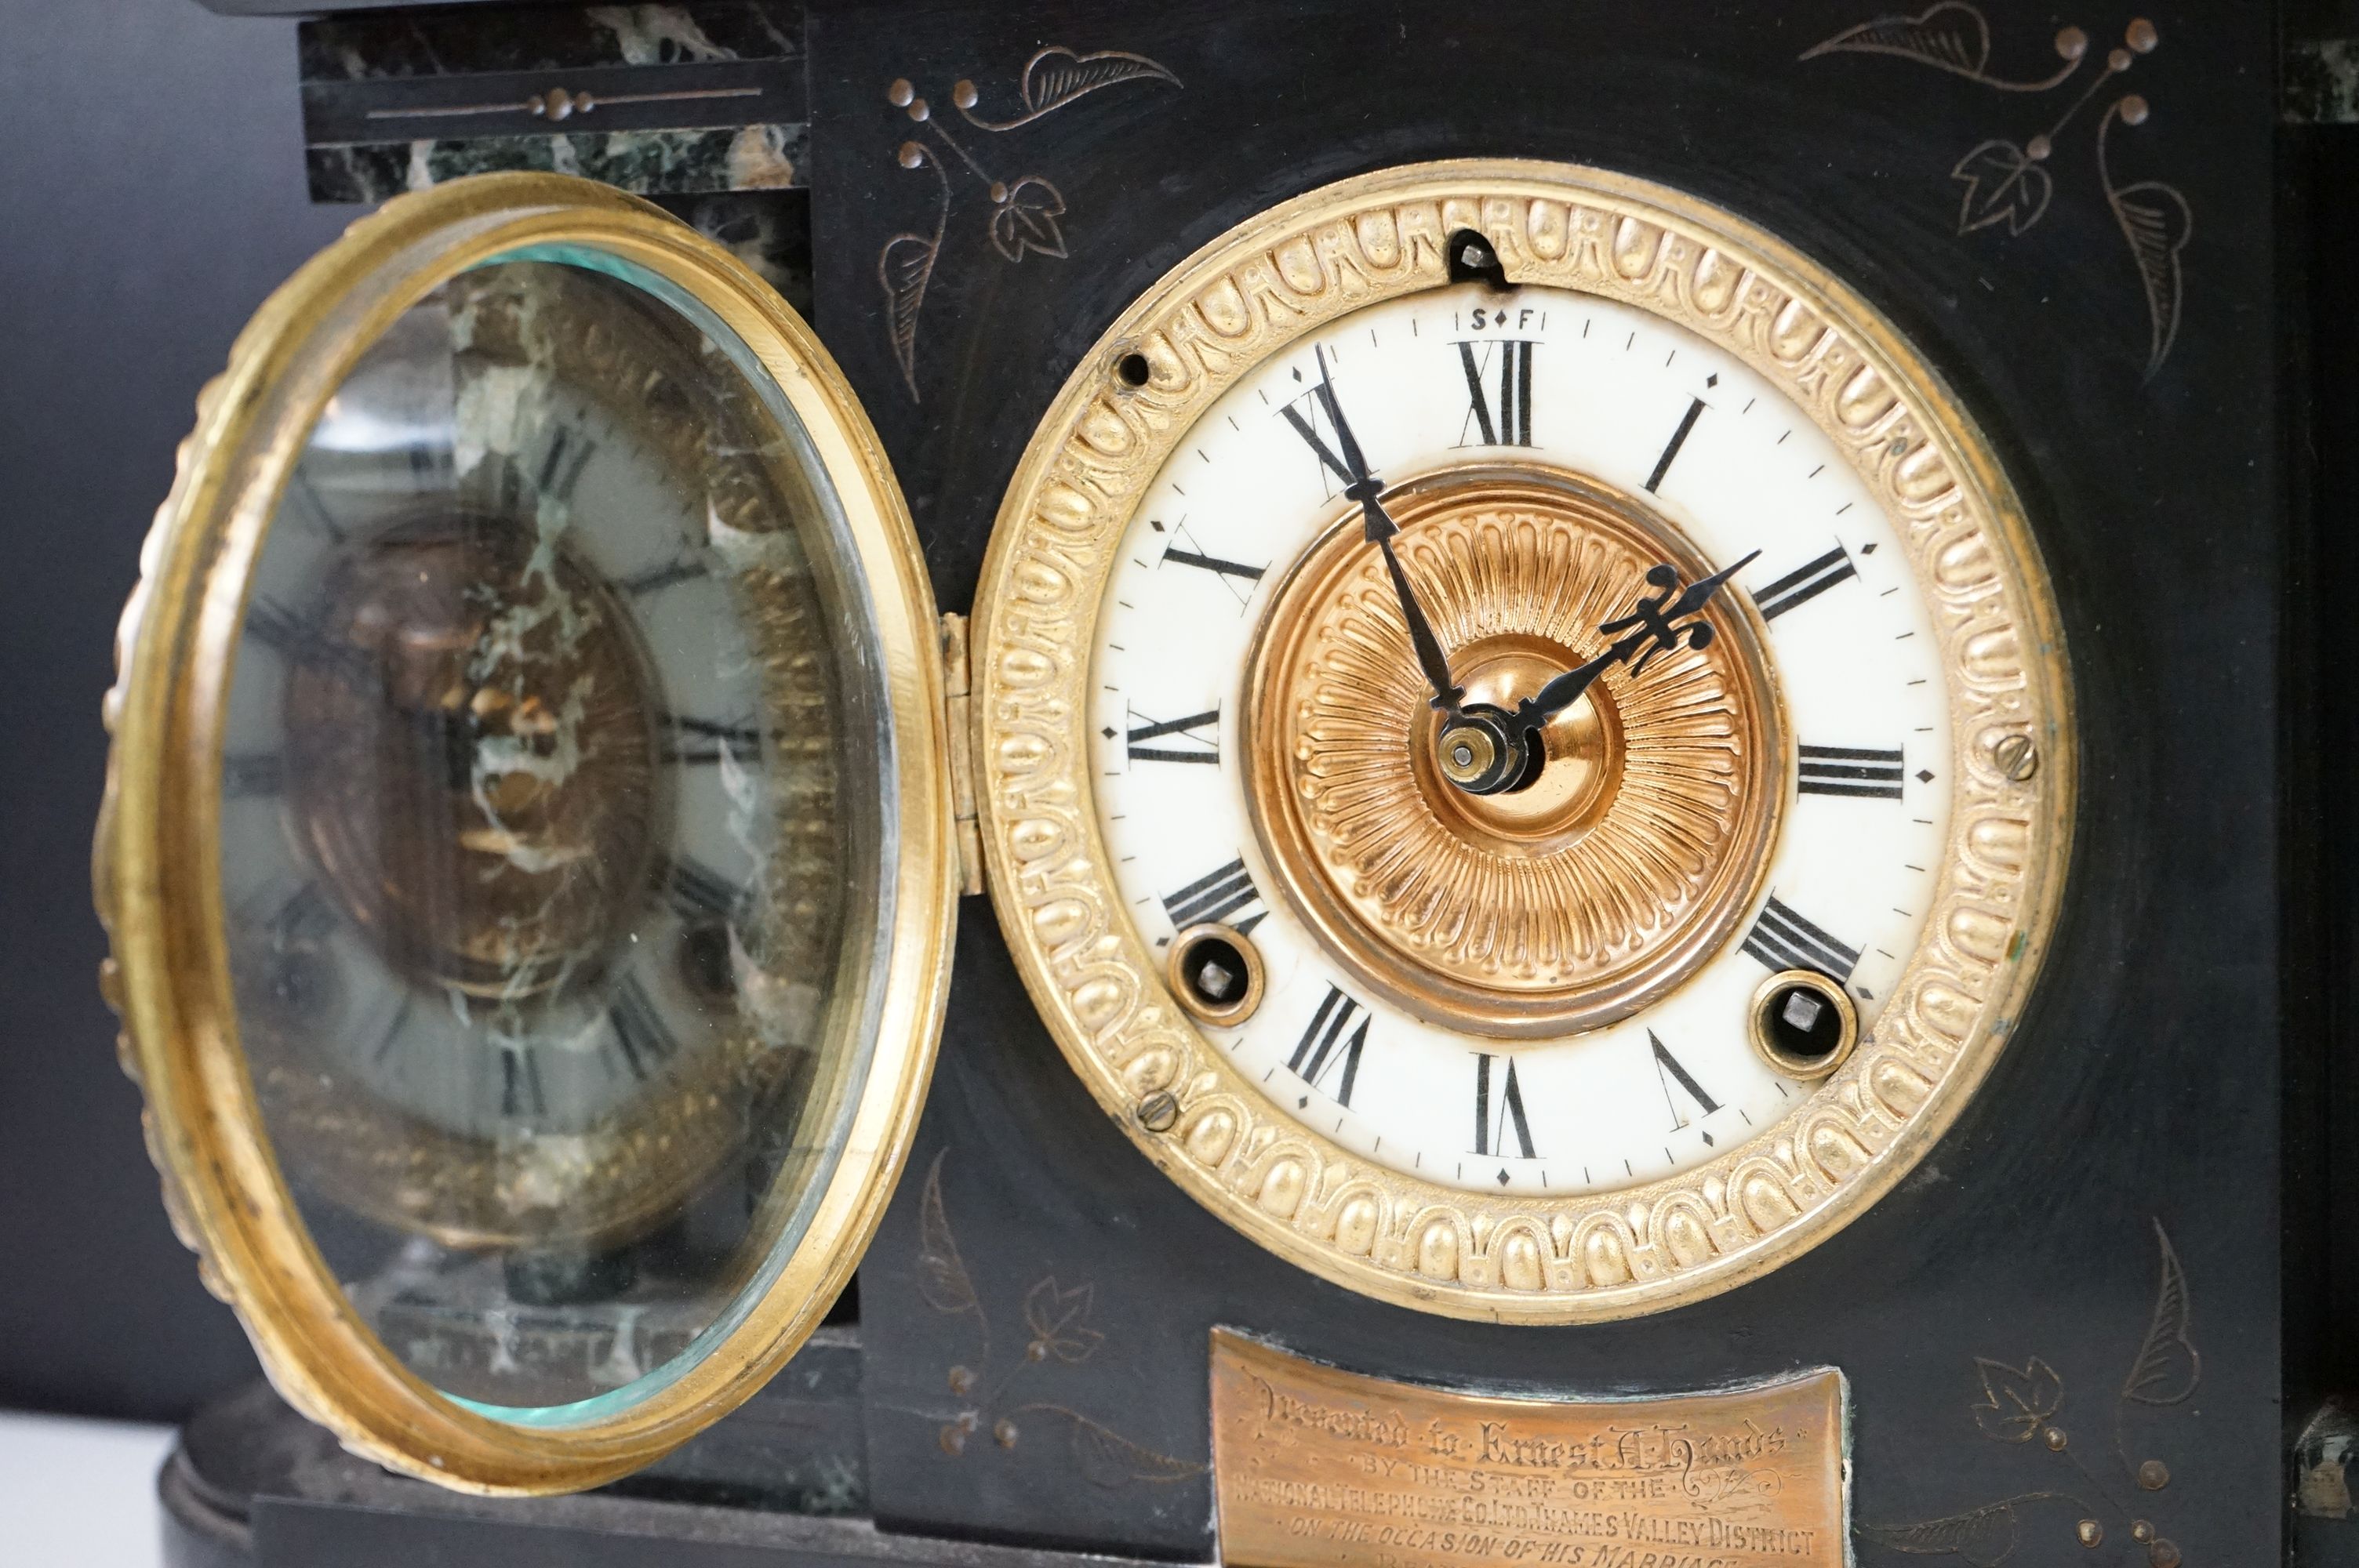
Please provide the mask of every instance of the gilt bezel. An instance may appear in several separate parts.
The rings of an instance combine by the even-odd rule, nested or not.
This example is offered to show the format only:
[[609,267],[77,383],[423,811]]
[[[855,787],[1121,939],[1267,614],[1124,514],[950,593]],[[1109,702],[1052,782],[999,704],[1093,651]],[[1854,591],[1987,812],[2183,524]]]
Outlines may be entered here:
[[[1823,267],[1748,222],[1669,188],[1582,166],[1484,158],[1382,169],[1312,191],[1253,218],[1181,263],[1125,310],[1071,374],[1022,458],[1000,512],[975,600],[975,729],[984,844],[996,910],[1027,984],[1060,1048],[1097,1099],[1156,1165],[1229,1224],[1286,1260],[1370,1296],[1455,1317],[1534,1323],[1603,1321],[1658,1310],[1735,1287],[1821,1242],[1892,1187],[1955,1119],[2011,1033],[2053,930],[2070,849],[2076,764],[2069,672],[2053,599],[2022,506],[1989,443],[1931,365],[1875,308]],[[1103,587],[1134,507],[1197,418],[1249,369],[1352,309],[1447,283],[1444,241],[1462,228],[1488,235],[1513,281],[1583,291],[1643,309],[1698,334],[1768,378],[1831,438],[1893,520],[1940,637],[1951,719],[1952,816],[1925,932],[1871,1038],[1789,1118],[1702,1165],[1617,1192],[1555,1198],[1462,1192],[1375,1165],[1279,1113],[1180,1010],[1115,888],[1093,797],[1086,699]],[[2018,781],[1993,762],[1994,747],[2016,736],[2038,749],[2038,767]],[[1180,1111],[1150,1130],[1136,1108],[1167,1094]],[[1136,353],[1150,371],[1135,387],[1118,368]]]
[[[397,199],[355,225],[276,290],[235,341],[225,372],[206,386],[116,633],[116,679],[103,709],[113,741],[92,864],[96,902],[113,949],[102,983],[123,1021],[120,1059],[146,1097],[145,1130],[177,1234],[197,1253],[206,1286],[236,1309],[275,1387],[290,1404],[368,1459],[462,1492],[540,1495],[595,1487],[658,1459],[753,1395],[816,1327],[849,1278],[882,1216],[917,1127],[946,997],[957,875],[945,743],[939,624],[915,533],[880,442],[843,376],[805,323],[732,254],[653,206],[584,178],[498,173]],[[848,1133],[835,1166],[813,1183],[806,1226],[792,1248],[760,1261],[740,1298],[662,1384],[624,1408],[538,1424],[503,1420],[437,1390],[402,1363],[364,1321],[313,1240],[275,1154],[240,1043],[220,889],[220,805],[224,711],[253,567],[307,436],[352,366],[395,319],[447,277],[505,252],[556,243],[595,247],[674,286],[722,319],[775,381],[838,492],[852,565],[864,578],[889,708],[898,857],[879,873],[894,884],[865,1078],[846,1093]]]

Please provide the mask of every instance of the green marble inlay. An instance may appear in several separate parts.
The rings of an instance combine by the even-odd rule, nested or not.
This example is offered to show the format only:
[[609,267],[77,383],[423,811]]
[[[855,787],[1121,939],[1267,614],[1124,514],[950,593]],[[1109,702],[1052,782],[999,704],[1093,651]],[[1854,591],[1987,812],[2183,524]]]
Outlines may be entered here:
[[808,129],[803,124],[759,124],[734,128],[597,132],[314,146],[306,151],[311,198],[322,202],[375,202],[466,175],[491,171],[532,170],[581,175],[641,196],[780,189],[803,186]]

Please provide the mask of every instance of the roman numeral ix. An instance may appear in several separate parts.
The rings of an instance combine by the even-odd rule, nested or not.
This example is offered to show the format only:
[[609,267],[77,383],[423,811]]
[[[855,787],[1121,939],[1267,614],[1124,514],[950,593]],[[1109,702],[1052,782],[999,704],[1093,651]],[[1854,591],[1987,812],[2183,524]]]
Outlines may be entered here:
[[1169,919],[1178,931],[1206,923],[1223,923],[1242,935],[1248,935],[1268,914],[1240,857],[1179,891],[1160,898]]
[[1835,548],[1769,584],[1754,594],[1755,602],[1765,621],[1772,621],[1855,575],[1854,568],[1844,547],[1839,544]]
[[[1349,1108],[1371,1020],[1358,1001],[1332,985],[1287,1063],[1289,1071],[1341,1105]],[[1326,1081],[1336,1077],[1340,1068],[1340,1083],[1331,1089]]]
[[1810,969],[1821,972],[1846,983],[1860,959],[1860,953],[1799,914],[1772,895],[1744,945],[1744,950],[1772,970]]
[[1798,749],[1799,792],[1805,794],[1898,800],[1903,797],[1903,752],[1895,751],[1799,745]]
[[[1134,708],[1126,710],[1132,722],[1126,733],[1127,756],[1133,761],[1218,764],[1219,759],[1217,730],[1218,708],[1171,720],[1147,719]],[[1172,744],[1153,744],[1169,740]]]
[[[1469,412],[1462,426],[1461,447],[1475,444],[1470,438],[1479,430],[1480,445],[1534,445],[1531,433],[1532,356],[1535,344],[1531,341],[1508,340],[1493,341],[1461,341],[1457,343],[1470,401]],[[1486,393],[1484,377],[1495,362],[1497,395],[1495,408]]]

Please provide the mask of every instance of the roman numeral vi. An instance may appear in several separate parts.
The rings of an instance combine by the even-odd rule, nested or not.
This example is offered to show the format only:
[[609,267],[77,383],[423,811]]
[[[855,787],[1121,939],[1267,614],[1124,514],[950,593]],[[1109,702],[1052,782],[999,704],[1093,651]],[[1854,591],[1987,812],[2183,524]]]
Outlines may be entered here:
[[[1507,1139],[1512,1132],[1516,1156],[1527,1159],[1537,1157],[1513,1057],[1499,1058],[1490,1054],[1477,1054],[1474,1154],[1508,1156]],[[1494,1062],[1505,1060],[1504,1070],[1494,1072]]]

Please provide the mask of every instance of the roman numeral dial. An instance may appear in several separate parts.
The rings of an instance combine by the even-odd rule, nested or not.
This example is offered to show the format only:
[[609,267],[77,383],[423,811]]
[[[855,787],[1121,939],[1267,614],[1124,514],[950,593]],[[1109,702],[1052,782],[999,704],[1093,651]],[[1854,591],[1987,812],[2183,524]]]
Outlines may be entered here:
[[[1621,1193],[1693,1171],[1792,1121],[1819,1081],[1781,1068],[1757,1047],[1752,1000],[1777,974],[1832,982],[1863,1034],[1902,985],[1941,890],[1954,790],[1948,633],[1919,587],[1927,563],[1889,514],[1880,463],[1725,346],[1601,297],[1493,279],[1322,316],[1258,363],[1239,362],[1165,448],[1105,552],[1078,720],[1099,871],[1113,883],[1108,935],[1151,964],[1149,984],[1271,1138],[1302,1138],[1414,1183],[1538,1202]],[[1255,1008],[1230,1018],[1189,989],[1190,953],[1218,940],[1253,949]],[[1476,716],[1501,727],[1495,770],[1443,773],[1440,746]],[[699,733],[682,740],[729,755],[736,741]],[[1419,1222],[1383,1244],[1418,1246]],[[698,706],[718,724],[749,716]]]

